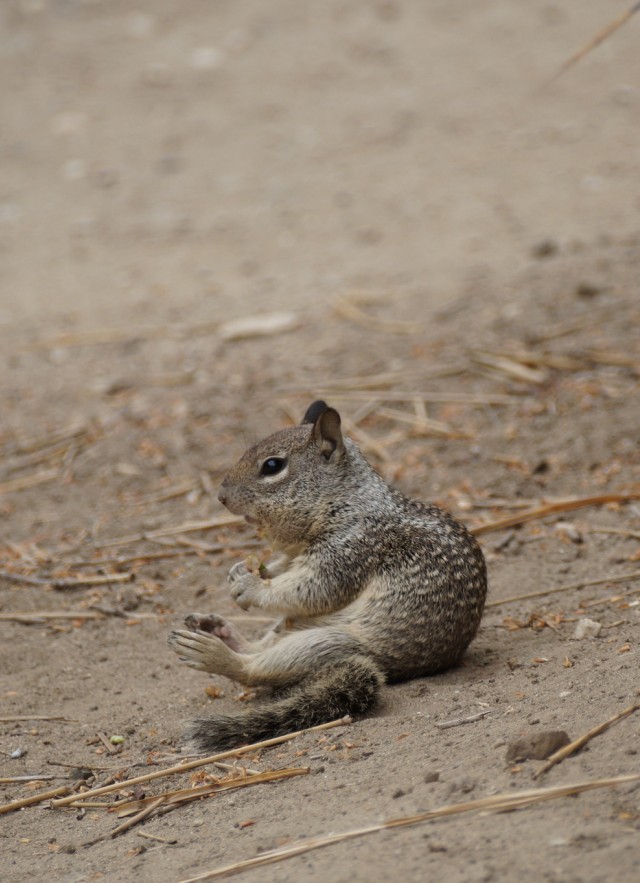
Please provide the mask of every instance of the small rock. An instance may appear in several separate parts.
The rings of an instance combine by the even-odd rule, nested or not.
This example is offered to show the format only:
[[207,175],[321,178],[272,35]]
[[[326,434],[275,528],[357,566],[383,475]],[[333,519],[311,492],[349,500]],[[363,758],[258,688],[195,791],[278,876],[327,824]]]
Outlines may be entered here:
[[90,769],[82,767],[76,767],[71,769],[69,773],[69,778],[74,781],[85,781],[93,777],[93,773]]
[[87,173],[87,166],[85,160],[80,158],[69,159],[64,165],[63,170],[64,177],[68,180],[79,180],[85,178]]
[[22,748],[17,748],[11,752],[10,757],[12,759],[19,759],[27,754],[27,750]]
[[544,760],[571,741],[566,731],[543,731],[513,741],[508,744],[506,758],[508,764],[529,759]]
[[573,637],[577,640],[583,639],[586,637],[597,637],[603,628],[601,623],[585,617],[580,619],[577,623],[575,628]]
[[583,536],[575,524],[568,522],[561,522],[555,525],[556,531],[563,536],[567,537],[570,541],[576,544],[582,544],[584,540]]
[[125,21],[125,32],[128,36],[139,39],[144,39],[150,36],[154,28],[154,21],[153,16],[137,11],[130,14]]
[[476,783],[468,778],[462,778],[464,779],[457,780],[451,783],[449,790],[449,794],[453,794],[460,791],[463,794],[471,793],[476,787]]
[[577,285],[575,293],[579,297],[585,299],[590,299],[598,295],[602,292],[602,288],[595,284],[584,281]]
[[438,782],[440,778],[440,772],[435,770],[430,770],[425,773],[423,779],[425,783],[431,783]]
[[397,799],[404,796],[406,792],[402,789],[398,788],[393,792],[392,797],[393,799]]
[[194,69],[201,70],[213,70],[220,67],[224,60],[223,55],[220,50],[212,46],[203,46],[192,50],[190,58],[190,64]]
[[539,259],[548,258],[554,256],[559,250],[557,242],[551,238],[545,238],[534,244],[531,251],[533,257]]

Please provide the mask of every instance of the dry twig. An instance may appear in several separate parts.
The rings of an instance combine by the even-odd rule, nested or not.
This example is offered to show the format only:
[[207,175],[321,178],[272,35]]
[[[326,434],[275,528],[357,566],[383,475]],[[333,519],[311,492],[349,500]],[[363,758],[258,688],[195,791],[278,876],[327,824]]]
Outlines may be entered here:
[[517,793],[505,793],[461,803],[444,806],[438,809],[407,817],[403,817],[365,827],[327,836],[311,838],[293,845],[284,847],[238,862],[179,881],[179,883],[193,883],[231,875],[248,869],[278,862],[320,848],[390,829],[411,826],[435,819],[476,811],[509,811],[530,806],[546,801],[571,796],[592,790],[640,781],[640,772],[621,776],[547,788],[528,789]]
[[519,381],[540,385],[546,382],[548,375],[546,371],[526,365],[516,357],[510,354],[504,354],[476,351],[471,354],[472,360],[481,366],[491,371]]
[[[0,777],[0,784],[21,784],[26,782],[39,781],[50,781],[60,777],[47,774],[33,774],[31,775],[27,775],[11,777]],[[0,719],[1,720],[8,720],[6,719]]]
[[495,607],[514,602],[536,598],[572,590],[577,590],[586,587],[611,583],[616,583],[639,579],[640,577],[640,571],[636,571],[631,573],[622,575],[605,577],[592,580],[581,581],[547,589],[509,597],[505,599],[492,601],[488,602],[485,606],[486,608]]
[[429,403],[456,404],[464,404],[483,407],[489,405],[504,406],[516,404],[522,401],[522,395],[505,394],[449,392],[445,393],[435,391],[415,390],[404,391],[400,390],[388,390],[378,384],[367,386],[365,380],[352,388],[335,385],[316,390],[316,394],[324,398],[351,401],[369,401],[373,395],[378,401],[397,402],[412,402],[419,400]]
[[393,333],[409,335],[415,334],[421,329],[414,323],[403,321],[382,319],[371,315],[360,308],[352,298],[337,297],[334,302],[334,310],[339,315],[365,328]]
[[[378,416],[394,421],[409,424],[413,430],[421,435],[430,435],[443,436],[451,438],[468,438],[469,436],[454,429],[445,423],[425,416],[407,413],[396,409],[382,407],[377,410]],[[422,400],[421,404],[425,404]]]
[[17,491],[40,485],[54,480],[59,477],[60,473],[58,469],[47,469],[28,475],[20,476],[6,481],[0,484],[0,495]]
[[22,583],[31,586],[48,587],[58,590],[72,589],[81,586],[107,585],[111,583],[122,583],[132,581],[134,573],[122,573],[84,576],[80,575],[71,579],[66,579],[51,577],[34,577],[23,574],[1,570],[0,579],[4,579],[10,582]]
[[28,797],[13,801],[9,803],[0,806],[0,814],[5,814],[12,811],[20,809],[24,807],[34,805],[53,798],[58,797],[69,792],[69,786],[65,785],[57,788],[37,793]]
[[167,791],[162,794],[116,804],[110,809],[117,810],[118,817],[125,817],[137,812],[141,808],[156,800],[159,796],[163,797],[166,804],[181,804],[212,795],[222,791],[230,790],[267,783],[309,774],[311,768],[305,767],[263,771],[265,772],[254,772],[243,777],[207,783],[196,787],[184,788]]
[[619,16],[602,29],[585,45],[564,62],[556,74],[552,77],[552,81],[558,78],[595,48],[630,19],[634,14],[640,10],[640,2],[637,2],[625,12]]
[[572,498],[549,503],[524,512],[473,527],[470,532],[476,536],[480,536],[486,533],[512,527],[548,516],[591,506],[602,505],[610,503],[621,503],[633,500],[640,499],[640,491],[628,491],[630,492],[613,493],[581,498]]
[[153,799],[153,800],[135,815],[127,819],[113,830],[110,836],[113,838],[124,832],[140,822],[147,818],[156,810],[166,802],[165,794]]
[[48,716],[35,714],[36,715],[4,716],[0,717],[0,722],[5,723],[10,722],[33,721],[54,721],[71,722],[75,723],[80,721],[73,719],[69,719],[63,716]]
[[491,713],[490,710],[485,710],[468,716],[463,718],[452,719],[447,721],[436,722],[436,726],[441,729],[445,729],[452,728],[481,720],[487,715]]
[[340,719],[320,725],[238,748],[173,766],[163,770],[157,770],[150,773],[114,783],[57,800],[51,802],[54,808],[68,805],[78,800],[82,800],[125,789],[135,785],[172,775],[178,774],[222,760],[266,748],[289,741],[303,734],[324,730],[351,723],[351,718],[347,716]]
[[593,533],[615,535],[640,540],[640,532],[620,529],[608,528],[604,527],[600,528],[596,527],[589,528],[589,532]]
[[586,745],[591,739],[607,730],[612,725],[636,712],[640,707],[640,703],[635,703],[604,722],[591,729],[582,736],[560,749],[550,756],[545,764],[534,774],[534,778],[537,778],[545,773],[553,766],[576,752]]
[[83,610],[77,610],[67,611],[44,611],[24,612],[0,613],[0,621],[15,622],[25,624],[40,624],[48,620],[71,619],[104,619],[104,614],[99,612]]
[[179,535],[179,534],[243,524],[245,520],[241,516],[223,515],[204,521],[187,522],[182,524],[100,541],[94,544],[96,548],[104,548],[129,544],[146,540]]

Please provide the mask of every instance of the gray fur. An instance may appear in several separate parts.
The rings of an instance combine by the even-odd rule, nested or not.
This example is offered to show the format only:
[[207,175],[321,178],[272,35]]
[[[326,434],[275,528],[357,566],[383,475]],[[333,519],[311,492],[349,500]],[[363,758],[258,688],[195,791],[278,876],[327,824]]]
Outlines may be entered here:
[[[462,524],[437,507],[410,500],[392,488],[372,469],[355,444],[341,435],[339,414],[322,403],[315,403],[306,412],[316,420],[271,435],[246,452],[223,482],[219,498],[229,509],[261,527],[276,556],[265,573],[252,573],[242,564],[234,565],[229,575],[232,596],[243,609],[254,607],[280,615],[282,619],[260,642],[248,643],[233,625],[220,617],[192,614],[186,621],[187,629],[173,632],[169,641],[188,665],[250,685],[266,685],[290,691],[287,697],[237,715],[196,722],[191,734],[199,749],[210,750],[301,728],[349,713],[362,713],[375,703],[382,681],[400,681],[435,673],[456,664],[475,635],[480,622],[487,590],[486,567],[479,545]],[[275,457],[285,462],[276,476],[260,473],[265,460]]]

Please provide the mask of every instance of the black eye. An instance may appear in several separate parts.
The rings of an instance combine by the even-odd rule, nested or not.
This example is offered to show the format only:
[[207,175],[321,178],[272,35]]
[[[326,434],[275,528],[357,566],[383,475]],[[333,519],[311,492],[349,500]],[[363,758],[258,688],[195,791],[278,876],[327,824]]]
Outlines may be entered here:
[[286,465],[286,458],[270,457],[263,462],[260,473],[263,476],[272,476],[276,475],[282,471]]

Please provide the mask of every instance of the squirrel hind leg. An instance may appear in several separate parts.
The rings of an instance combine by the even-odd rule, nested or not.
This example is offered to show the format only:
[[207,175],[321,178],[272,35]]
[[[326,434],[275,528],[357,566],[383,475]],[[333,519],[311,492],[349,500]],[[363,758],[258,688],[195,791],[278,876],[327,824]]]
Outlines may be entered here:
[[281,689],[274,700],[236,714],[225,715],[194,721],[186,734],[186,738],[196,750],[206,752],[230,749],[243,744],[250,744],[311,727],[349,715],[361,715],[376,704],[384,679],[382,672],[371,659],[361,654],[333,662],[330,666],[322,667],[296,684]]

